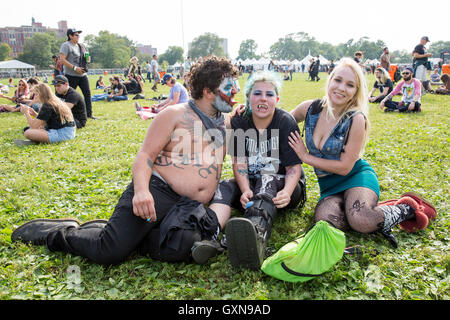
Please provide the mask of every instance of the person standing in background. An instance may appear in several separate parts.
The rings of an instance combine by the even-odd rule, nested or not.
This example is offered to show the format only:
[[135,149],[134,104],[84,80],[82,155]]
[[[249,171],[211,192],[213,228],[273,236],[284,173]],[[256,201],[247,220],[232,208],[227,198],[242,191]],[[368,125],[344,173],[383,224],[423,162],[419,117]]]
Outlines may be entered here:
[[62,62],[64,67],[64,76],[68,79],[70,87],[75,89],[79,86],[83,94],[86,106],[87,117],[91,119],[98,119],[92,115],[91,92],[90,90],[86,67],[88,62],[90,62],[90,57],[86,54],[87,50],[84,45],[79,43],[79,36],[82,31],[73,28],[67,30],[67,41],[61,45],[60,50],[59,58]]

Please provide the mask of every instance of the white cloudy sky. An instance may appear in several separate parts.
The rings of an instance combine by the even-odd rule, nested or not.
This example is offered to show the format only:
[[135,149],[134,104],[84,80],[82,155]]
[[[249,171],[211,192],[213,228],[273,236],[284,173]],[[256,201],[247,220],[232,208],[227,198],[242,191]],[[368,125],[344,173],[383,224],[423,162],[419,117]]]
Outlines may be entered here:
[[257,53],[267,52],[272,44],[287,34],[302,31],[322,42],[328,42],[336,45],[352,38],[356,40],[364,36],[368,37],[373,41],[380,39],[385,41],[392,51],[399,49],[412,50],[422,36],[427,35],[431,41],[450,41],[450,34],[448,26],[448,12],[450,12],[450,1],[446,0],[419,1],[415,0],[358,0],[318,0],[314,1],[290,0],[228,0],[224,1],[210,0],[129,0],[121,1],[89,0],[63,1],[37,0],[20,0],[20,8],[10,0],[11,10],[4,10],[4,4],[0,14],[0,26],[9,26],[30,25],[32,16],[45,26],[57,28],[57,21],[67,20],[69,27],[76,27],[84,31],[82,35],[91,34],[97,35],[101,29],[126,36],[137,43],[150,44],[162,53],[171,45],[182,46],[187,52],[187,43],[205,32],[211,32],[228,39],[228,50],[231,58],[236,57],[242,40],[254,39],[258,45]]

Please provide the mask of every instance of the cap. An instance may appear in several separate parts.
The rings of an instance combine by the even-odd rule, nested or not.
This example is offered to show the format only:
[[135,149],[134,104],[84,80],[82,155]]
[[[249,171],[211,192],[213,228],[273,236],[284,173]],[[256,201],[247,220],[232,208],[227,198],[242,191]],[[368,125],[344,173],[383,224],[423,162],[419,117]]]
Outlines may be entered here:
[[420,39],[423,39],[427,41],[428,42],[430,42],[429,38],[426,36],[424,36]]
[[67,36],[72,35],[75,33],[82,33],[82,31],[75,28],[71,28],[67,30]]
[[411,74],[414,74],[414,69],[411,67],[406,67],[405,70],[407,70],[411,72]]
[[68,83],[68,79],[65,76],[61,75],[57,75],[52,82],[53,85],[59,84],[63,84]]
[[174,77],[170,74],[164,74],[164,75],[161,82],[163,86],[165,83],[166,85],[166,81],[171,78]]

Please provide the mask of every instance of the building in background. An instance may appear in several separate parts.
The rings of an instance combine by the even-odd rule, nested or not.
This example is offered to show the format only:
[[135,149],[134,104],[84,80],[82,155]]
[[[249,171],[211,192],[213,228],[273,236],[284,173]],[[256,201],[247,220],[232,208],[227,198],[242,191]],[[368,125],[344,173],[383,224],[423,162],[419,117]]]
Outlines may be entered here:
[[45,33],[49,31],[56,33],[58,37],[66,37],[67,27],[67,21],[58,21],[58,28],[52,28],[43,26],[41,22],[36,22],[34,18],[32,18],[31,26],[9,27],[0,27],[0,43],[6,43],[12,48],[11,57],[14,57],[22,53],[23,53],[25,42],[27,38],[31,38],[36,33]]
[[153,48],[151,45],[147,45],[137,44],[136,46],[140,53],[152,56],[156,54],[157,56],[157,48]]

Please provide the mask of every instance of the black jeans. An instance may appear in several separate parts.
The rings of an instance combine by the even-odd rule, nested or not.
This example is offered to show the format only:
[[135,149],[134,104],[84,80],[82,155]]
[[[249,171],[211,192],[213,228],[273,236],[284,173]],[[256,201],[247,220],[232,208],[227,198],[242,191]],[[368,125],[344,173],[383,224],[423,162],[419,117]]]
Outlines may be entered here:
[[[408,110],[410,103],[405,103],[402,101],[398,102],[390,100],[385,102],[385,108],[386,106],[385,112],[388,111],[393,111],[398,110],[398,112],[406,112],[410,111]],[[416,112],[420,111],[421,103],[417,102],[415,104],[414,110],[413,108],[412,112]]]
[[75,89],[79,86],[83,94],[85,102],[86,108],[87,117],[92,117],[92,112],[91,93],[89,83],[89,81],[87,75],[80,77],[75,76],[71,76],[66,74],[65,76],[66,76],[69,82],[69,86]]
[[132,200],[134,195],[134,186],[131,182],[120,198],[110,219],[104,228],[92,228],[87,226],[79,228],[64,228],[50,233],[47,239],[47,246],[52,251],[62,251],[87,258],[99,264],[112,265],[122,262],[132,253],[136,251],[141,254],[148,255],[154,259],[171,262],[183,261],[188,262],[190,258],[190,250],[194,242],[200,240],[195,232],[188,230],[183,231],[182,248],[176,252],[161,252],[159,247],[160,231],[159,226],[167,213],[181,197],[172,190],[169,185],[159,178],[152,176],[149,185],[150,191],[155,201],[155,207],[157,218],[157,222],[149,222],[133,214]]

